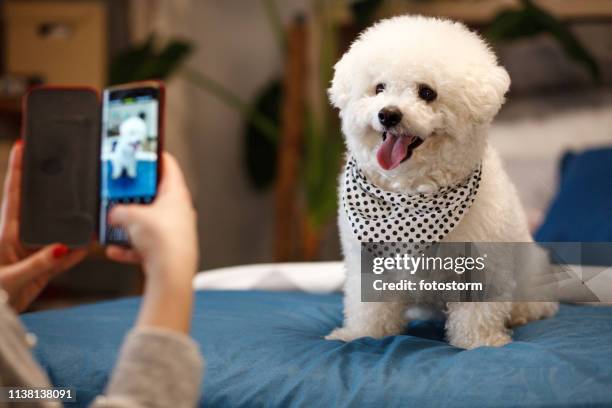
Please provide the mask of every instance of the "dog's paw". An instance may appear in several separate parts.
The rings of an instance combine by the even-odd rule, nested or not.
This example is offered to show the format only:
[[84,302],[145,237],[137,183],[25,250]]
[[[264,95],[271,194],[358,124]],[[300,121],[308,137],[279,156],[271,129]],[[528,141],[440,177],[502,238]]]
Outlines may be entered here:
[[530,322],[551,317],[555,315],[558,310],[558,303],[554,302],[520,302],[514,304],[510,318],[508,322],[508,327],[513,327],[526,324]]
[[364,336],[357,333],[345,327],[340,327],[335,329],[329,334],[324,338],[327,340],[339,340],[345,342],[349,342],[356,339]]
[[527,317],[522,315],[512,315],[509,321],[508,322],[508,327],[512,328],[513,327],[524,325],[528,323],[529,321]]
[[512,342],[511,336],[507,333],[503,332],[493,333],[486,336],[476,336],[466,339],[451,339],[450,344],[456,347],[470,350],[476,348],[485,346],[494,347],[501,347]]
[[559,309],[559,304],[556,302],[541,302],[540,304],[540,308],[539,308],[541,313],[539,318],[542,319],[553,317],[558,311]]

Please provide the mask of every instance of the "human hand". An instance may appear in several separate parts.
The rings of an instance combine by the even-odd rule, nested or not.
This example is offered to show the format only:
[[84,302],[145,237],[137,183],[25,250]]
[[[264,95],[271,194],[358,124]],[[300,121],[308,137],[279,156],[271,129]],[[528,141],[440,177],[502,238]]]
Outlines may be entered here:
[[178,164],[170,154],[163,153],[163,170],[157,196],[152,204],[144,205],[119,205],[113,208],[109,216],[109,222],[114,225],[119,225],[126,229],[132,248],[128,249],[114,245],[108,246],[106,253],[109,258],[117,261],[142,264],[146,277],[144,300],[138,324],[168,328],[188,332],[192,297],[192,280],[198,264],[198,245],[196,225],[196,214],[192,204],[191,197]]
[[23,145],[18,141],[12,148],[5,180],[0,215],[0,285],[8,293],[11,306],[18,312],[24,311],[39,294],[53,277],[71,268],[83,259],[88,252],[84,250],[77,250],[71,251],[64,245],[60,243],[49,245],[35,252],[27,249],[22,246],[19,239],[19,213],[21,190],[21,171],[23,152]]

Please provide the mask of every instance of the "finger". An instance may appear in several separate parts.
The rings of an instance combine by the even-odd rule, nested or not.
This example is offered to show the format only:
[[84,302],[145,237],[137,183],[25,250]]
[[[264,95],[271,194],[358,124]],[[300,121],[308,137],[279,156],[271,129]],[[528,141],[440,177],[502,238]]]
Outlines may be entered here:
[[168,152],[163,152],[162,170],[161,179],[159,187],[159,191],[162,195],[174,189],[180,189],[188,192],[182,171],[176,159]]
[[132,264],[141,264],[142,260],[138,253],[133,250],[114,245],[112,245],[106,248],[106,256],[110,259],[117,262]]
[[111,225],[117,225],[122,226],[127,228],[131,225],[138,222],[146,211],[146,206],[137,204],[130,204],[128,205],[118,205],[112,208],[110,214],[109,212],[108,220]]
[[13,276],[14,280],[23,284],[31,281],[42,276],[53,276],[58,273],[65,270],[81,259],[82,255],[78,252],[72,255],[69,254],[69,250],[64,244],[55,244],[44,247],[21,261],[7,267],[9,271],[8,273]]
[[1,212],[2,222],[2,228],[10,222],[18,219],[19,206],[20,200],[21,176],[21,170],[23,154],[23,148],[22,141],[18,140],[13,146],[11,150],[7,171],[4,182],[2,206]]
[[79,262],[87,255],[88,251],[84,250],[69,251],[65,245],[58,244],[44,248],[28,258],[22,261],[8,267],[7,276],[3,283],[7,283],[9,292],[12,293],[11,300],[11,304],[16,310],[21,311],[25,310],[28,306],[40,293],[45,287],[51,279],[60,273],[66,271]]
[[52,272],[52,276],[55,276],[66,271],[70,269],[85,259],[89,252],[89,250],[85,249],[79,249],[75,250],[71,250],[65,255],[55,258],[58,260],[58,264],[56,268]]

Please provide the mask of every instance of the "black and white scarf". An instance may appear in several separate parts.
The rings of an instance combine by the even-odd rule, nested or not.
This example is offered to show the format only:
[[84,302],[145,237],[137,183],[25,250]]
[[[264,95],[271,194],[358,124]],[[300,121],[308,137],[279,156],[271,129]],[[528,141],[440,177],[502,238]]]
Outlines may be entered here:
[[360,242],[387,243],[406,243],[421,250],[444,239],[447,234],[455,228],[469,209],[476,196],[481,178],[482,165],[480,165],[463,181],[455,185],[446,187],[434,193],[422,194],[405,194],[385,191],[367,180],[358,167],[355,159],[351,158],[346,165],[342,198],[342,204],[346,212],[354,234]]

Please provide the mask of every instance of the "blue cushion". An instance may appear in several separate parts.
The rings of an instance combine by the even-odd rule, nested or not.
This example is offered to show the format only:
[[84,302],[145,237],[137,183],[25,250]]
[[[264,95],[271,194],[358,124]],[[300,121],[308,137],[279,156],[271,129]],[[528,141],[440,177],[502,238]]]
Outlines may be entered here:
[[[342,303],[340,294],[318,295],[299,293],[247,291],[243,292],[199,292],[196,298],[192,334],[202,347],[207,363],[201,407],[293,406],[310,407],[355,406],[366,407],[445,406],[547,406],[612,405],[612,307],[563,306],[556,318],[531,323],[515,330],[513,343],[502,348],[485,347],[469,351],[454,348],[443,340],[443,322],[413,322],[404,334],[377,340],[365,338],[348,343],[326,341],[322,337],[341,323]],[[75,386],[78,402],[75,406],[85,407],[102,390],[114,363],[122,338],[133,323],[140,299],[133,298],[61,310],[28,314],[23,317],[24,324],[40,338],[34,352],[56,386]]]
[[604,149],[588,150],[579,154],[573,153],[567,153],[561,161],[560,182],[559,190],[550,207],[544,222],[534,236],[537,242],[612,242],[612,148]]

